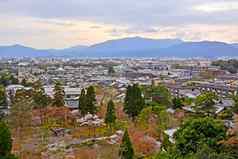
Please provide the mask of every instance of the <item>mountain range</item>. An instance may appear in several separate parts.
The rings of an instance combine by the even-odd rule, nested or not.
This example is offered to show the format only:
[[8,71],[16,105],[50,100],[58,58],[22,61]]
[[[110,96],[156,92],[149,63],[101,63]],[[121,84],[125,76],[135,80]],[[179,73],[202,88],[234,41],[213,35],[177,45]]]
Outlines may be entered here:
[[117,58],[124,57],[179,57],[183,58],[190,57],[200,57],[213,58],[225,56],[228,57],[238,57],[238,44],[233,44],[221,42],[211,41],[190,42],[186,42],[179,39],[151,39],[139,37],[131,37],[133,38],[128,38],[113,40],[111,40],[93,45],[87,46],[80,45],[64,49],[36,49],[20,45],[4,46],[0,46],[0,57],[69,57],[76,58],[74,57],[87,58],[119,57]]

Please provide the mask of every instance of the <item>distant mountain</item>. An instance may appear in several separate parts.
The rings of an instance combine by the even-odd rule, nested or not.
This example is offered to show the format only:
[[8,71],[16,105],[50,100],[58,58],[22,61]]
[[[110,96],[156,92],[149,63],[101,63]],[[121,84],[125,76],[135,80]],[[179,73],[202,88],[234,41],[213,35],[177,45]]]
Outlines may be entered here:
[[51,56],[64,57],[69,57],[74,56],[81,52],[87,48],[89,47],[87,46],[82,45],[79,45],[75,46],[63,49],[55,49],[45,50],[50,53],[51,53]]
[[0,47],[0,57],[82,57],[80,58],[91,57],[95,58],[98,57],[206,57],[211,58],[225,56],[234,57],[238,57],[238,44],[230,44],[222,42],[205,41],[197,42],[185,42],[181,40],[177,39],[152,39],[137,37],[127,38],[115,40],[111,40],[101,43],[90,46],[83,46],[79,45],[77,46],[64,49],[55,49],[41,50],[23,46],[19,45],[5,46]]
[[93,45],[88,48],[82,53],[81,52],[81,56],[95,57],[99,56],[104,57],[139,57],[148,56],[148,51],[151,50],[156,50],[164,48],[167,48],[171,46],[183,43],[183,41],[178,39],[159,39],[159,40],[143,38],[139,37],[136,37],[132,38],[127,38],[115,40],[111,40],[101,43]]
[[204,57],[211,58],[224,56],[228,56],[233,57],[238,56],[238,48],[236,48],[230,44],[225,43],[221,42],[203,41],[201,42],[187,42],[177,45],[172,46],[164,50],[160,50],[160,52],[162,52],[165,57],[166,54],[169,58],[169,56],[190,57]]
[[0,46],[0,56],[3,57],[45,57],[49,56],[49,53],[46,51],[39,50],[28,47],[27,47],[20,45],[14,45],[10,46]]

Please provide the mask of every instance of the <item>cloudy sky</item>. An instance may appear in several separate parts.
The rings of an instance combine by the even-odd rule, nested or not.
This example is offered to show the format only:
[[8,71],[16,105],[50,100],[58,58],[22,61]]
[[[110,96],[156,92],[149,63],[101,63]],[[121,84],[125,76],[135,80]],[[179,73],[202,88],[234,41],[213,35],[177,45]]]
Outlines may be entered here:
[[0,0],[0,45],[21,44],[37,48],[62,48],[77,45],[89,45],[111,39],[115,39],[127,37],[139,36],[151,38],[180,38],[184,40],[192,41],[211,40],[229,42],[238,42],[238,0]]

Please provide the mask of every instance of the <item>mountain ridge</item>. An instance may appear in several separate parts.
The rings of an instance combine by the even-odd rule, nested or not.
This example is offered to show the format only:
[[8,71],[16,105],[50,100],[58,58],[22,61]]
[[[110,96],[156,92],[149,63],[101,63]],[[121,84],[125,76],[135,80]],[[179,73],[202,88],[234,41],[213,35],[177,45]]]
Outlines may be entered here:
[[201,41],[195,42],[191,41],[187,42],[179,39],[153,39],[138,37],[130,37],[128,38],[110,40],[89,46],[79,45],[63,49],[37,49],[17,44],[13,45],[5,46],[0,46],[0,57],[78,57],[82,58],[91,57],[95,58],[106,57],[205,57],[212,58],[224,56],[234,57],[238,56],[238,43],[231,44],[223,42],[215,41]]

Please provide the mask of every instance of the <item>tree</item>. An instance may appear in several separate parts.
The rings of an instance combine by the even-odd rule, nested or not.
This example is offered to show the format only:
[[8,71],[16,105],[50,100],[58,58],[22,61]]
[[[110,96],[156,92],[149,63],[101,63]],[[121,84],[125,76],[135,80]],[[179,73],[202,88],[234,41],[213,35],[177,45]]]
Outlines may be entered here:
[[108,73],[109,75],[113,75],[115,72],[113,65],[112,67],[111,65],[108,69]]
[[85,89],[82,89],[81,92],[79,99],[79,109],[81,113],[82,116],[83,114],[83,116],[87,114],[88,113],[87,110],[87,99],[85,91]]
[[181,155],[185,155],[191,153],[196,153],[201,147],[202,146],[207,145],[208,147],[216,149],[218,145],[218,141],[225,139],[226,135],[226,131],[224,127],[223,123],[210,117],[204,117],[206,118],[202,118],[190,119],[188,120],[184,123],[182,125],[175,134],[176,148]]
[[96,95],[95,90],[93,86],[89,86],[87,89],[86,100],[86,108],[87,112],[92,113],[90,114],[95,114],[97,112],[96,101]]
[[2,85],[0,85],[0,106],[6,106],[7,104],[6,95],[5,91],[5,87]]
[[164,85],[160,85],[158,86],[152,87],[152,100],[158,103],[159,104],[163,105],[168,107],[169,106],[172,104],[171,99],[171,94],[167,87],[163,86]]
[[40,81],[36,81],[33,85],[33,94],[32,96],[34,104],[34,108],[44,108],[48,106],[50,102],[49,99],[49,98],[45,92],[44,88],[43,87],[41,82]]
[[135,84],[131,86],[129,85],[127,88],[126,95],[124,103],[124,112],[134,121],[136,117],[137,117],[144,107],[145,106],[145,102],[144,98],[142,94],[142,92],[138,84]]
[[122,142],[120,146],[119,153],[119,155],[120,159],[133,159],[134,157],[134,152],[132,143],[131,143],[129,135],[127,130],[125,130],[122,140]]
[[115,108],[114,104],[112,100],[111,100],[108,102],[106,115],[105,119],[105,123],[110,126],[110,129],[115,122],[116,120]]
[[6,88],[7,85],[14,84],[18,84],[18,79],[13,76],[10,72],[3,72],[5,73],[1,73],[0,76],[0,84],[4,85]]
[[216,93],[212,92],[205,92],[201,94],[196,98],[195,103],[195,110],[199,113],[201,113],[207,115],[211,115],[215,113],[216,108],[213,106],[217,103],[214,102],[218,100],[218,97]]
[[175,97],[174,99],[173,97],[172,104],[172,108],[175,109],[181,108],[183,105],[181,98]]
[[233,107],[233,111],[236,113],[238,113],[238,95],[234,95],[236,96],[233,96],[234,106]]
[[62,86],[62,85],[58,80],[55,84],[54,91],[54,96],[52,106],[60,107],[65,105],[64,98],[65,94],[64,89]]
[[31,126],[32,116],[32,109],[33,105],[32,103],[32,99],[28,92],[24,90],[18,90],[15,95],[11,106],[10,111],[9,121],[12,127],[16,129],[19,137],[21,137],[21,130],[27,127]]
[[11,133],[9,128],[6,124],[5,122],[1,121],[0,122],[0,159],[17,159],[17,157],[15,157],[15,156],[11,154],[12,144]]
[[49,104],[50,106],[51,98],[46,94],[41,82],[40,81],[36,81],[33,85],[32,100],[33,98],[33,107],[39,110],[40,115],[41,123],[43,123],[45,118],[45,110],[44,110]]
[[11,134],[9,129],[7,125],[2,121],[0,121],[0,158],[3,157],[8,156],[11,152],[12,147],[12,143]]

